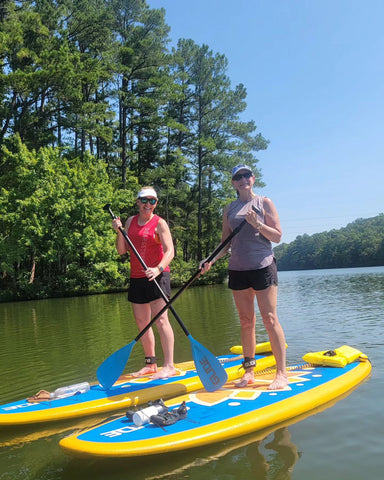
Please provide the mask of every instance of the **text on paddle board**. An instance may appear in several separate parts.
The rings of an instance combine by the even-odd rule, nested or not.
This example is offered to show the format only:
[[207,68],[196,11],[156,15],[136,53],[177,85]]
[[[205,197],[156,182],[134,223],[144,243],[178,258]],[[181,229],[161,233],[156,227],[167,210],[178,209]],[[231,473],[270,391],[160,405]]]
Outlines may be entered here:
[[112,438],[115,437],[138,430],[144,428],[144,426],[136,426],[132,425],[134,426],[127,426],[110,431],[102,433],[99,435]]

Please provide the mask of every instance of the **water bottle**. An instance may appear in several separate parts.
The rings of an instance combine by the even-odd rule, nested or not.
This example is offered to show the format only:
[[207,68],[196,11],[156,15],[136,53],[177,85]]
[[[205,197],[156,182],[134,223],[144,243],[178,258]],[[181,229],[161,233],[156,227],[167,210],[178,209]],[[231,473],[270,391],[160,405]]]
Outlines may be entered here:
[[57,388],[54,392],[50,394],[50,398],[65,398],[80,393],[85,393],[90,390],[90,384],[87,382],[83,382],[81,383],[68,386],[62,387]]
[[169,410],[168,409],[164,404],[155,404],[150,406],[136,412],[134,414],[132,418],[133,422],[136,426],[140,426],[149,423],[151,415],[157,415],[163,413],[164,413]]

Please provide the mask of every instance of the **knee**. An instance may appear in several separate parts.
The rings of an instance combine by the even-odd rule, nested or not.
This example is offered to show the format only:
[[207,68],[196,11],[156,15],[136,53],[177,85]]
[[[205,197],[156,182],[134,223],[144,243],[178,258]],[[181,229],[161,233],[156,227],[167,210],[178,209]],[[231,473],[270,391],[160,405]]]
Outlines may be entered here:
[[262,317],[263,323],[267,331],[270,331],[275,329],[278,324],[278,320],[277,315],[272,312],[269,312],[261,316]]
[[166,329],[170,327],[170,324],[167,316],[165,315],[163,315],[159,317],[160,318],[156,321],[156,325],[159,331],[162,330]]
[[137,326],[143,328],[149,323],[148,319],[139,317],[136,317],[135,319]]
[[252,317],[247,316],[243,316],[240,318],[241,328],[244,330],[254,330],[255,328],[256,320],[255,316],[250,316]]

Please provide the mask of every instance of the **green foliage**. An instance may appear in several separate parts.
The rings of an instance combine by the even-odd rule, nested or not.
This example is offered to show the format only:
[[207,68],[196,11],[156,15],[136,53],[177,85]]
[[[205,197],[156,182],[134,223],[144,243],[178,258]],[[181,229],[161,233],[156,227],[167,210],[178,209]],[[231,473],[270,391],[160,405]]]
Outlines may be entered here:
[[81,161],[77,158],[68,158],[57,148],[46,147],[37,151],[29,151],[17,136],[6,141],[2,150],[0,176],[1,189],[0,198],[0,270],[2,274],[1,284],[3,297],[11,290],[15,296],[21,298],[59,294],[64,290],[81,291],[96,287],[101,288],[120,287],[125,284],[126,267],[120,273],[114,263],[117,257],[114,247],[114,235],[107,217],[101,208],[112,198],[113,191],[103,162],[89,155]]
[[[181,287],[194,275],[195,275],[199,267],[199,262],[186,262],[179,257],[181,256],[176,256],[172,262],[171,267],[171,271],[172,287],[177,288]],[[210,271],[196,278],[196,285],[205,285],[220,284],[224,282],[228,275],[228,261],[219,261]]]
[[341,229],[316,234],[311,236],[307,235],[299,236],[291,243],[277,246],[274,250],[278,263],[279,270],[302,270],[307,269],[376,266],[384,265],[384,213],[376,217],[365,219],[358,219]]

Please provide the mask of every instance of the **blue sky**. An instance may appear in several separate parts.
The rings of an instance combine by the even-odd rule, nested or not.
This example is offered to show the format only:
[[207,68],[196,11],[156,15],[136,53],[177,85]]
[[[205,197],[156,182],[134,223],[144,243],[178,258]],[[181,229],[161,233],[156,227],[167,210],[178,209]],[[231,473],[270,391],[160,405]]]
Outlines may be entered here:
[[384,212],[383,118],[384,114],[384,2],[379,0],[228,0],[146,0],[150,8],[165,8],[166,23],[171,27],[170,36],[173,45],[180,38],[192,38],[198,45],[207,44],[214,53],[225,54],[229,63],[227,72],[233,87],[242,82],[247,90],[247,108],[242,120],[254,120],[260,133],[271,142],[268,149],[258,153],[259,164],[266,187],[257,192],[272,198],[278,210],[283,230],[283,242],[289,243],[299,235],[315,233],[343,227],[358,218],[368,218]]

